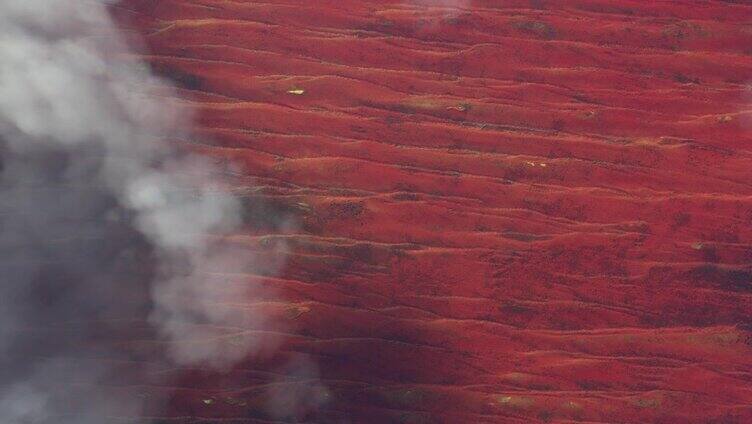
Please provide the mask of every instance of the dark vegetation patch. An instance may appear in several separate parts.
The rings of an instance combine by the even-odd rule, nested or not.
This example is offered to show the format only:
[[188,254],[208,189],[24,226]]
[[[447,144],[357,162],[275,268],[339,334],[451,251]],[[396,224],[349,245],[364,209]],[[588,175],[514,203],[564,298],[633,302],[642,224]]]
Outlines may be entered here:
[[511,22],[513,27],[522,32],[533,36],[539,38],[547,40],[553,39],[557,36],[557,32],[553,26],[547,23],[541,21],[521,20]]
[[705,264],[694,268],[689,271],[689,277],[694,280],[697,280],[709,283],[719,288],[730,291],[737,291],[752,292],[752,271],[745,269],[733,269],[710,264]]
[[180,88],[191,90],[201,90],[205,84],[205,80],[204,78],[170,65],[155,63],[151,65],[151,67],[154,74],[172,82],[175,85]]

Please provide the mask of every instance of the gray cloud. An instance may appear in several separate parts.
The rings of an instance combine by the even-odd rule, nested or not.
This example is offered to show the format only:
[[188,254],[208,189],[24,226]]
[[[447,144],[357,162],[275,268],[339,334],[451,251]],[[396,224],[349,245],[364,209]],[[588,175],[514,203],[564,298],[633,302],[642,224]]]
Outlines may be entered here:
[[[273,349],[279,340],[258,335],[275,326],[269,315],[241,303],[259,293],[260,287],[233,283],[220,276],[225,272],[273,271],[283,262],[261,264],[256,256],[223,243],[221,236],[241,224],[241,203],[211,179],[220,170],[205,158],[179,151],[164,140],[190,138],[190,116],[168,99],[176,97],[168,84],[151,74],[147,65],[117,55],[131,53],[111,20],[105,1],[53,0],[4,0],[0,5],[0,151],[0,267],[3,273],[0,289],[0,421],[6,424],[49,423],[103,423],[103,417],[139,417],[144,402],[120,389],[149,382],[159,365],[207,366],[221,371],[252,354]],[[157,349],[135,348],[132,339],[163,340]]]

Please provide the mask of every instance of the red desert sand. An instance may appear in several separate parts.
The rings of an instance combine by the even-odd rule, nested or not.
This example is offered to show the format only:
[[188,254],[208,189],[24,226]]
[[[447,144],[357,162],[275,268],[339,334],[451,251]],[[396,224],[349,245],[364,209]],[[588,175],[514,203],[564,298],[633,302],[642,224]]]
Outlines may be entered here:
[[196,137],[187,146],[235,167],[227,180],[233,190],[246,191],[292,223],[282,230],[242,229],[229,238],[263,254],[270,241],[285,239],[288,256],[282,273],[274,277],[237,275],[237,283],[253,280],[274,290],[275,298],[265,299],[286,327],[278,352],[270,357],[253,358],[222,374],[198,369],[184,372],[171,398],[164,423],[271,423],[263,405],[277,377],[266,371],[287,357],[305,353],[316,366],[327,389],[312,401],[321,407],[293,418],[304,423],[751,423],[752,415],[752,5],[742,1],[587,1],[269,0],[265,2],[213,0],[127,0],[112,8],[118,23],[145,44],[144,60],[178,87],[181,99],[196,110]]

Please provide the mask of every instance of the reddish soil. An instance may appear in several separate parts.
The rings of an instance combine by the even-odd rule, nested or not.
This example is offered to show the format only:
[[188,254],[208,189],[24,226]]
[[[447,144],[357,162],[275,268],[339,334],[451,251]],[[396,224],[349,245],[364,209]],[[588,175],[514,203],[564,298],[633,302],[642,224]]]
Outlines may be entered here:
[[239,283],[252,279],[278,291],[279,299],[268,302],[288,327],[279,352],[270,359],[252,359],[223,377],[199,370],[186,373],[170,404],[170,422],[273,423],[262,406],[276,377],[267,371],[283,358],[305,352],[316,362],[329,393],[320,411],[296,417],[305,422],[395,423],[752,423],[752,62],[752,6],[742,1],[624,1],[468,0],[459,8],[431,7],[440,1],[293,0],[243,1],[209,0],[125,0],[114,11],[124,26],[145,37],[152,67],[175,82],[198,112],[197,150],[241,164],[231,184],[295,224],[281,231],[252,223],[232,239],[262,252],[270,240],[285,238],[290,255],[281,276],[236,276]]

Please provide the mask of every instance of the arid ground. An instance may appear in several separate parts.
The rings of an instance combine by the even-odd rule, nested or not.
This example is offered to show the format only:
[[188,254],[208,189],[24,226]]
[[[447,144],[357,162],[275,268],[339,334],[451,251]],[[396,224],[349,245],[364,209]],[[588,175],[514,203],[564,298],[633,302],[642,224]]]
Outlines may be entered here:
[[[462,2],[422,0],[127,0],[112,8],[123,28],[144,43],[143,60],[176,85],[183,102],[196,109],[197,130],[187,146],[234,166],[226,181],[252,205],[247,224],[230,239],[265,256],[268,245],[289,252],[278,275],[233,275],[233,282],[256,281],[276,293],[265,301],[285,327],[276,353],[251,359],[224,373],[184,369],[171,393],[165,423],[259,423],[282,422],[341,423],[751,423],[752,415],[752,5],[743,1],[469,0]],[[300,398],[287,418],[272,418],[264,404],[280,381],[270,370],[297,354],[308,357],[314,369],[283,389]],[[304,380],[311,378],[323,386],[312,392]]]

